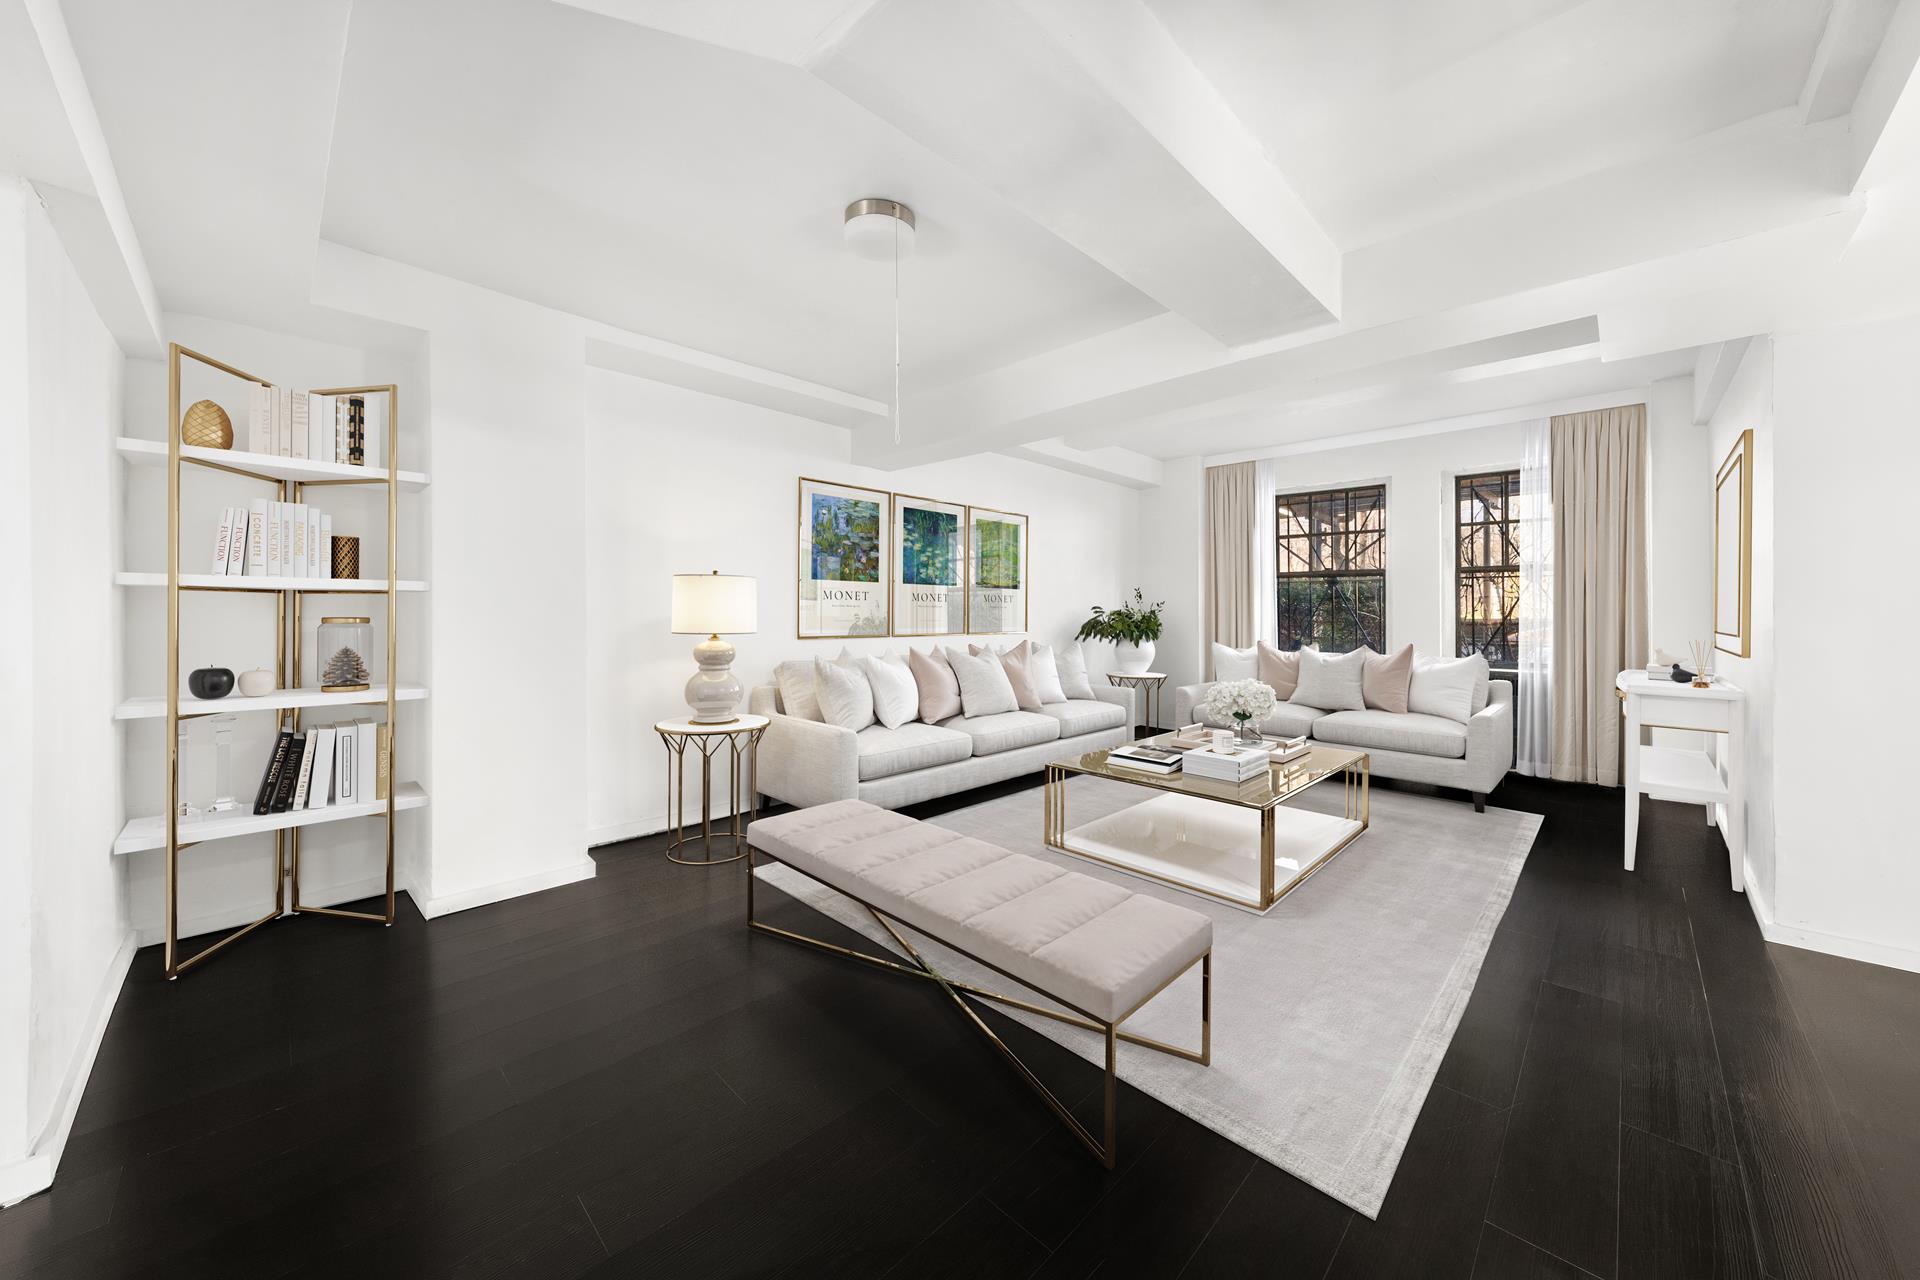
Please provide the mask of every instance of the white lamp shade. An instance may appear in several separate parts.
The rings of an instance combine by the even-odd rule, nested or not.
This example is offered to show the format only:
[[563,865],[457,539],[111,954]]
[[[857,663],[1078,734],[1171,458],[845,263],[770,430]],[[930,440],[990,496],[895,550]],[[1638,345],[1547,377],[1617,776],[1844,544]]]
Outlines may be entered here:
[[754,577],[714,574],[679,574],[673,575],[671,617],[672,632],[676,634],[750,634],[757,630],[757,581]]

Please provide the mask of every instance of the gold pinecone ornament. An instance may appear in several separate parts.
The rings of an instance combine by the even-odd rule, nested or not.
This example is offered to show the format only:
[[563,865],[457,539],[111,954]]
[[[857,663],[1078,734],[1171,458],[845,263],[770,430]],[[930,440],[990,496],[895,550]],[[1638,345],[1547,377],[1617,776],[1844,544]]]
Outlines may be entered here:
[[363,691],[369,688],[370,674],[360,654],[350,647],[341,647],[329,660],[321,676],[322,692]]
[[211,400],[200,400],[191,405],[184,414],[181,427],[181,438],[184,445],[224,450],[232,447],[234,435],[230,418],[221,406]]

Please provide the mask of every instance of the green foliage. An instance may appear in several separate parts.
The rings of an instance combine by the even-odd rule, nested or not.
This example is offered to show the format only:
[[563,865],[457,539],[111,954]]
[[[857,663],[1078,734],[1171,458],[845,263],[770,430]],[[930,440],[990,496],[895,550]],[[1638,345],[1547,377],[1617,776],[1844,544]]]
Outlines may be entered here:
[[1146,604],[1142,591],[1135,587],[1131,602],[1110,611],[1101,606],[1094,606],[1090,617],[1083,623],[1076,636],[1078,640],[1102,640],[1118,644],[1124,642],[1136,644],[1157,641],[1162,633],[1161,611],[1165,601]]

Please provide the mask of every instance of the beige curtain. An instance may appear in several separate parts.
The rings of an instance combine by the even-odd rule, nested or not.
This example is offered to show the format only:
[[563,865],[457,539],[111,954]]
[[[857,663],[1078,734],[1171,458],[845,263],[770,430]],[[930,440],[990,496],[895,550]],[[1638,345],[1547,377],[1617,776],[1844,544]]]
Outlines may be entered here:
[[[1237,648],[1251,646],[1255,636],[1255,573],[1254,554],[1257,494],[1256,464],[1252,461],[1206,469],[1206,600],[1209,639]],[[1211,675],[1210,650],[1207,665]]]
[[1620,785],[1622,722],[1613,682],[1620,670],[1643,666],[1646,659],[1645,475],[1647,443],[1645,405],[1628,405],[1550,419],[1555,569],[1552,670],[1553,776],[1555,780]]

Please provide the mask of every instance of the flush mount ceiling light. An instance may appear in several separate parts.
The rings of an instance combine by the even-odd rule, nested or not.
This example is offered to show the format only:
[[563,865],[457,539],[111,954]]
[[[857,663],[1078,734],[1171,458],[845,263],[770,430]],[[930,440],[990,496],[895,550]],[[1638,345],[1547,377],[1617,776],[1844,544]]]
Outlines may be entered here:
[[846,207],[843,228],[844,239],[853,252],[864,258],[891,263],[892,275],[894,391],[892,407],[894,443],[898,444],[901,438],[900,375],[899,263],[914,250],[916,219],[911,208],[893,199],[870,197],[856,200]]

